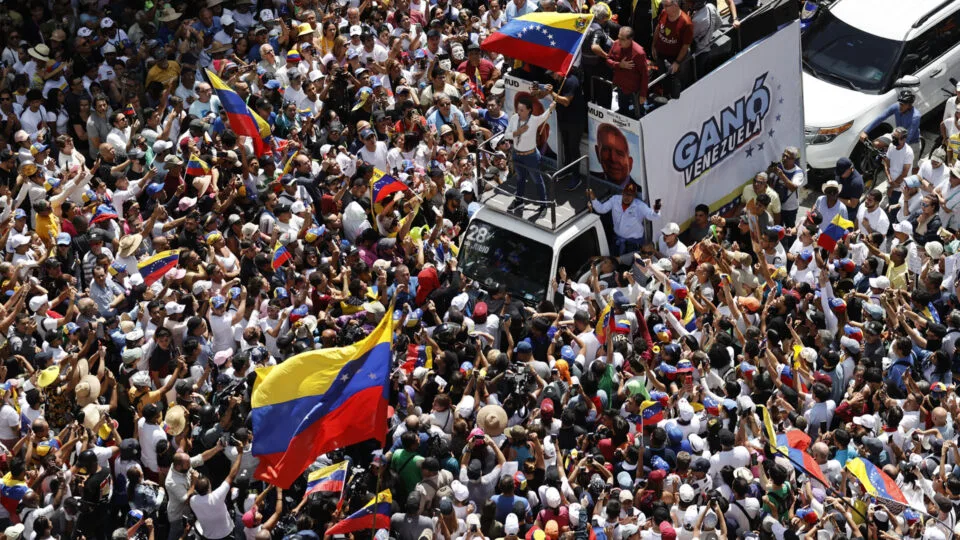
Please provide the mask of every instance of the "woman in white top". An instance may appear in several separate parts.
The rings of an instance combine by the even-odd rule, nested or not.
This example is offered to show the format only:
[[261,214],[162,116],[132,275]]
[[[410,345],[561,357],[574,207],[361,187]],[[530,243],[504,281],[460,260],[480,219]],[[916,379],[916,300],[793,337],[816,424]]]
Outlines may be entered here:
[[513,141],[514,148],[513,155],[518,178],[517,191],[517,198],[509,205],[508,212],[523,207],[527,179],[531,178],[538,188],[539,204],[538,214],[544,212],[549,207],[546,203],[546,192],[544,182],[540,172],[541,155],[537,146],[537,133],[541,125],[546,122],[556,107],[556,102],[552,102],[549,108],[542,114],[538,116],[533,116],[534,100],[530,94],[520,94],[517,98],[516,111],[510,118],[505,136]]
[[239,261],[234,253],[229,250],[223,237],[219,232],[211,232],[207,238],[207,242],[210,247],[210,252],[214,259],[214,261],[221,269],[225,278],[229,280],[239,276]]

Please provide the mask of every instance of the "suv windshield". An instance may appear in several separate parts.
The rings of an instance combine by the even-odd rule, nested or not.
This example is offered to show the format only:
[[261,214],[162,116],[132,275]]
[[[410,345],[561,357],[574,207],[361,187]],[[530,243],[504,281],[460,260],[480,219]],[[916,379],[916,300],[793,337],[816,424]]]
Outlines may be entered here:
[[821,80],[863,92],[876,94],[885,92],[889,87],[890,81],[896,72],[895,65],[902,43],[873,35],[856,28],[842,21],[827,10],[818,17],[811,28],[802,37],[802,55],[804,67],[807,72]]
[[520,299],[529,304],[536,303],[544,298],[552,260],[552,250],[549,246],[532,241],[513,232],[480,220],[475,220],[468,226],[460,252],[461,268],[465,275],[479,283],[482,288],[489,290],[499,284],[504,284],[508,292],[516,299]]

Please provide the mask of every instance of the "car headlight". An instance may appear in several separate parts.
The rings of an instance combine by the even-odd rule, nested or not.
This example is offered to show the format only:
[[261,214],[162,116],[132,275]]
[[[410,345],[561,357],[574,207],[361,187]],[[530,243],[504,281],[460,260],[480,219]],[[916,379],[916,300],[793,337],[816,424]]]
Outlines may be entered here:
[[806,144],[811,145],[826,144],[832,142],[836,137],[850,129],[853,125],[853,121],[838,126],[825,128],[817,128],[805,127],[805,140]]

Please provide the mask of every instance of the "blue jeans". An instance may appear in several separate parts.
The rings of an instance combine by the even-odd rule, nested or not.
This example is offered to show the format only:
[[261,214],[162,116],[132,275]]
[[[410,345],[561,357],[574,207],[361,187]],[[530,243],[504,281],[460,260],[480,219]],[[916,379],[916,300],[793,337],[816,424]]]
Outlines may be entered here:
[[525,197],[525,190],[528,177],[536,184],[538,191],[540,204],[544,204],[546,200],[546,194],[545,185],[540,172],[541,153],[536,149],[532,154],[522,155],[514,151],[513,155],[514,163],[518,166],[514,168],[518,177],[517,190],[516,194],[521,197]]
[[622,255],[640,250],[644,242],[644,238],[626,238],[616,235],[615,243],[617,250],[617,255]]

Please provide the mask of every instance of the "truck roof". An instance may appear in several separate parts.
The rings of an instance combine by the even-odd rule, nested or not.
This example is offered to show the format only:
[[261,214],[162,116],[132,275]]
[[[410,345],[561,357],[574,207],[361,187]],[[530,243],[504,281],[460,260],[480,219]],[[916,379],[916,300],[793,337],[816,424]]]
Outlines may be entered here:
[[[528,204],[522,210],[508,211],[509,205],[514,201],[514,197],[511,193],[515,188],[515,181],[512,177],[502,188],[485,193],[480,199],[484,219],[489,222],[494,222],[487,214],[494,213],[503,215],[505,220],[527,224],[548,234],[543,238],[555,238],[558,232],[577,222],[579,217],[590,212],[587,206],[588,198],[585,193],[587,183],[573,191],[567,191],[559,186],[555,189],[556,219],[554,220],[551,210],[542,213],[534,220],[536,208],[534,204]],[[599,182],[593,182],[591,186],[596,193],[597,197],[602,199],[615,193],[612,188]]]

